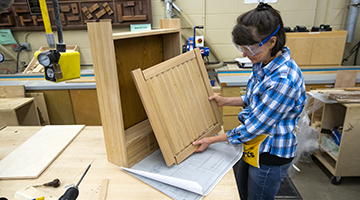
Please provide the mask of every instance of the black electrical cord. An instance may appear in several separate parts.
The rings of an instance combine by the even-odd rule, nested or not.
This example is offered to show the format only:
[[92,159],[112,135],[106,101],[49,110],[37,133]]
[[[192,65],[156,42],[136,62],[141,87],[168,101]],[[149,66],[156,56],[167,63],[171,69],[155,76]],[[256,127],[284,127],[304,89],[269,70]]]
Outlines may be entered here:
[[351,55],[355,53],[354,64],[355,65],[356,65],[358,52],[360,47],[360,40],[350,51],[348,56],[342,60],[342,64],[346,61],[348,61],[348,59]]
[[17,54],[16,66],[16,70],[15,70],[14,74],[18,72],[19,68],[18,66],[19,62],[19,56],[20,52],[24,49],[25,49],[27,48],[23,46],[19,46],[19,48]]

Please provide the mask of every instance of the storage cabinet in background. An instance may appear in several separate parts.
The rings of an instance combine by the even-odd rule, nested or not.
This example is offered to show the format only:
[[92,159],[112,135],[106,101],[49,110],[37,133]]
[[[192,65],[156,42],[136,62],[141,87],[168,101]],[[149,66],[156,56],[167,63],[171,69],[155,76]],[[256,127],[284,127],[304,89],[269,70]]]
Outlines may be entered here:
[[321,139],[324,134],[328,134],[335,127],[343,126],[339,148],[338,156],[336,157],[329,152],[322,151],[318,151],[315,155],[322,164],[330,171],[333,176],[332,181],[335,184],[339,184],[341,180],[340,177],[356,176],[360,176],[360,172],[359,168],[360,164],[360,158],[358,153],[360,150],[360,114],[360,104],[342,104],[336,103],[334,104],[326,104],[323,106],[321,118],[321,131],[319,139],[319,144],[321,144]]
[[[222,114],[223,112],[223,125],[224,131],[227,131],[232,129],[240,125],[241,124],[238,119],[237,115],[241,112],[242,108],[242,107],[227,106],[223,106],[222,109],[223,109]],[[238,97],[246,94],[246,86],[222,86],[221,89],[221,95],[224,97]],[[306,91],[308,91],[320,88],[331,88],[335,85],[333,84],[310,84],[306,85]]]
[[[223,117],[223,125],[224,131],[227,131],[232,129],[240,125],[241,124],[238,119],[238,115],[241,111],[243,109],[242,107],[230,106],[224,106],[222,107]],[[221,89],[221,95],[224,97],[236,97],[244,95],[246,92],[246,86],[235,87],[231,87],[223,86]]]
[[332,30],[334,31],[316,32],[292,32],[286,33],[286,42],[285,46],[287,46],[290,48],[291,56],[297,63],[301,67],[310,67],[333,66],[340,66],[342,61],[346,40],[347,30]]

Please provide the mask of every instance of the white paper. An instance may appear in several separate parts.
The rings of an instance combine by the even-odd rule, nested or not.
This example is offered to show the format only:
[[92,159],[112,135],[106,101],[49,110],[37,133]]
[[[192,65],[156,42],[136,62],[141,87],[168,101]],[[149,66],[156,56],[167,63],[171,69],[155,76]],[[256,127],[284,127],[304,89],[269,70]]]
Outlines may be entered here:
[[[242,156],[242,145],[234,145],[230,143],[216,143],[211,145],[202,153],[194,153],[178,165],[173,165],[169,167],[166,164],[160,150],[156,151],[132,167],[131,170],[135,170],[137,171],[124,170],[135,177],[164,193],[173,199],[177,200],[199,200],[210,193],[222,178]],[[179,182],[185,183],[186,187],[180,186]],[[139,171],[146,172],[141,175],[137,172]],[[147,173],[152,174],[149,178]],[[161,179],[163,181],[158,181],[157,179]]]
[[194,181],[190,181],[178,178],[171,177],[162,175],[160,174],[151,173],[138,170],[130,169],[121,167],[121,169],[152,179],[163,183],[167,184],[183,189],[202,195],[203,195],[202,188],[198,183]]
[[236,61],[240,63],[253,63],[251,61],[248,57],[244,57],[242,58],[235,58]]
[[244,0],[244,3],[247,4],[257,3],[261,2],[268,3],[275,3],[278,1],[276,0]]
[[248,57],[244,57],[242,58],[235,58],[235,59],[241,66],[242,67],[249,67],[249,68],[253,67],[253,63],[251,61]]

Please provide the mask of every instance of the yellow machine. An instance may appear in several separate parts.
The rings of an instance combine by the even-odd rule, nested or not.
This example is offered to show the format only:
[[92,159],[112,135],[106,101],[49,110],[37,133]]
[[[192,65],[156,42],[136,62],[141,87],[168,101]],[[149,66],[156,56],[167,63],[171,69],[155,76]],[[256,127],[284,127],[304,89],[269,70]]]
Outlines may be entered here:
[[57,0],[53,0],[54,12],[56,21],[59,43],[56,44],[56,50],[55,45],[54,37],[52,32],[46,4],[46,0],[39,0],[42,15],[45,28],[47,41],[49,46],[51,50],[42,52],[38,51],[35,52],[35,57],[40,64],[44,66],[44,75],[46,80],[53,82],[60,82],[72,79],[80,78],[81,75],[80,70],[80,53],[76,51],[72,50],[66,50],[66,45],[63,41],[60,14],[59,8]]
[[80,70],[80,53],[76,51],[72,50],[66,50],[66,52],[59,52],[58,60],[56,57],[52,55],[56,54],[55,50],[51,50],[49,51],[43,51],[45,52],[37,51],[35,53],[35,58],[37,58],[40,64],[44,65],[44,71],[45,79],[49,81],[56,82],[60,82],[72,79],[80,78],[81,75]]

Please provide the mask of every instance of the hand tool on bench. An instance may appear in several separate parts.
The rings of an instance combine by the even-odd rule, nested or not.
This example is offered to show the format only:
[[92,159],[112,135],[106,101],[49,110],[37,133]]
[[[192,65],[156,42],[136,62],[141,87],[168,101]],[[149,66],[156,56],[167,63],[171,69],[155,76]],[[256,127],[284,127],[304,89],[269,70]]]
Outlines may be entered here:
[[50,186],[56,188],[60,186],[60,180],[58,179],[54,179],[53,181],[38,185],[34,185],[33,187],[46,186]]
[[91,166],[91,163],[87,168],[83,175],[82,176],[77,184],[77,185],[74,186],[67,189],[65,193],[58,199],[60,200],[74,200],[78,197],[79,193],[79,191],[78,187],[84,177],[88,171]]

